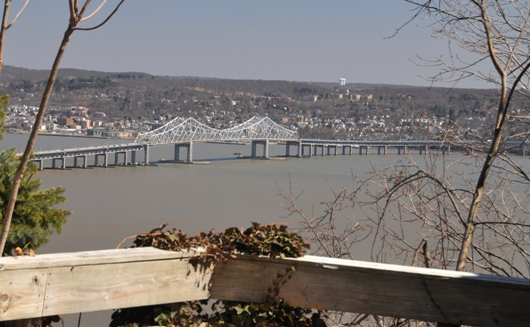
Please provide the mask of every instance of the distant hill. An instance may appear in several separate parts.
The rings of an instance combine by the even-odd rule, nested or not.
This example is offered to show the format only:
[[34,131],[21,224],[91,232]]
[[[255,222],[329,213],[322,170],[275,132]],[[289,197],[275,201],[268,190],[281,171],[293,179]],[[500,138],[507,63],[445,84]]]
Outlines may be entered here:
[[[141,84],[145,86],[160,87],[170,87],[178,85],[183,86],[196,87],[200,84],[203,88],[220,92],[247,92],[259,94],[265,93],[293,95],[293,91],[297,89],[305,93],[323,93],[332,90],[367,91],[382,91],[403,92],[407,91],[424,92],[428,90],[436,90],[449,91],[449,89],[437,87],[433,88],[403,85],[381,84],[349,83],[344,86],[340,86],[336,83],[322,82],[304,82],[273,80],[235,80],[186,76],[184,77],[156,76],[139,72],[130,72],[114,73],[67,68],[59,69],[58,79],[83,78],[110,78],[114,80],[121,80],[120,84],[131,86]],[[0,83],[18,83],[25,80],[34,83],[41,83],[47,80],[50,70],[37,70],[5,65],[0,75]],[[470,89],[469,92],[476,92],[481,90]]]
[[[120,119],[150,120],[159,117],[193,117],[208,120],[211,124],[226,125],[230,120],[243,121],[254,115],[267,115],[276,121],[291,124],[297,121],[302,124],[308,119],[318,122],[318,134],[335,132],[329,129],[336,124],[332,121],[355,123],[361,136],[365,132],[357,125],[376,126],[380,129],[388,130],[388,125],[397,126],[405,121],[412,123],[422,117],[441,119],[447,117],[455,120],[462,116],[464,126],[470,126],[476,122],[467,118],[474,116],[487,117],[489,108],[495,105],[496,90],[434,88],[402,85],[351,83],[341,86],[336,83],[259,80],[234,80],[211,78],[156,76],[138,72],[113,73],[72,69],[60,69],[49,104],[49,110],[82,106],[89,109],[90,115],[103,113],[109,121]],[[48,77],[48,71],[5,66],[0,75],[0,94],[7,93],[11,94],[11,105],[37,106]],[[311,128],[306,133],[314,133],[315,129]]]

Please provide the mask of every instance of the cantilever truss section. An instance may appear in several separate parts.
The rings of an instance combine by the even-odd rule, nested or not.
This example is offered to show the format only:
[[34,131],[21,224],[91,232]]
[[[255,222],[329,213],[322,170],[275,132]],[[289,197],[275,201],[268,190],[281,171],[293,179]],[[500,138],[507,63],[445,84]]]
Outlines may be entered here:
[[165,125],[149,132],[139,134],[134,143],[159,145],[157,144],[168,144],[195,141],[245,141],[265,139],[277,141],[292,140],[299,140],[298,133],[283,127],[277,124],[267,117],[254,117],[247,121],[239,125],[229,129],[219,130],[205,125],[192,118],[184,119],[179,117],[169,122]]

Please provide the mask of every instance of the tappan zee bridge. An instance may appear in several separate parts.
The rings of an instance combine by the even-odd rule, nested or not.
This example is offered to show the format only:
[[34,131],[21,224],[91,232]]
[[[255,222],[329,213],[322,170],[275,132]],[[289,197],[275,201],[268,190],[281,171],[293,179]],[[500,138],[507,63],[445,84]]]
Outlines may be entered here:
[[[269,156],[269,143],[285,144],[285,157],[305,157],[333,155],[352,155],[356,150],[360,154],[369,154],[371,149],[376,149],[378,154],[388,154],[389,149],[396,149],[398,154],[407,154],[411,148],[426,154],[432,149],[441,149],[445,152],[450,153],[450,146],[439,141],[348,141],[334,140],[300,139],[297,132],[288,129],[277,124],[267,117],[254,117],[241,124],[231,128],[221,130],[210,127],[192,118],[177,118],[158,128],[151,131],[139,134],[133,143],[84,147],[80,148],[61,149],[35,152],[32,161],[38,164],[40,170],[44,169],[46,160],[51,161],[49,168],[67,169],[67,158],[70,164],[69,168],[88,168],[89,157],[93,157],[91,167],[150,165],[149,151],[152,146],[174,145],[173,159],[168,162],[181,163],[202,163],[193,161],[193,144],[199,142],[209,142],[247,144],[251,144],[251,152],[249,157],[239,153],[234,154],[241,158],[262,159],[274,159]],[[137,162],[137,152],[143,152],[143,162]]]

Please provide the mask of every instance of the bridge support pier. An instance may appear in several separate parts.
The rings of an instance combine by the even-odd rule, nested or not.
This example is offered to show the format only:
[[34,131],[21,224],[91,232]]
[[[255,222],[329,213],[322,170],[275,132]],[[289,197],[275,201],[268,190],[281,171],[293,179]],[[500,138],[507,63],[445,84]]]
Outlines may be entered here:
[[403,154],[406,155],[408,154],[408,147],[406,146],[399,146],[397,147],[398,151],[398,154],[401,154],[401,150],[403,147]]
[[334,151],[334,154],[336,157],[337,153],[337,146],[335,145],[328,145],[327,148],[327,155],[331,155],[331,150],[333,147]]
[[348,147],[349,152],[349,155],[352,155],[353,151],[352,150],[353,147],[350,145],[343,145],[342,148],[342,155],[346,155],[346,150]]
[[285,157],[290,157],[290,147],[292,146],[296,146],[297,148],[297,156],[300,157],[300,147],[301,142],[297,141],[287,141],[286,144],[286,150]]
[[149,159],[149,145],[146,144],[144,147],[144,163],[145,165],[149,165],[150,160]]
[[446,145],[448,146],[443,146],[442,148],[442,152],[443,154],[447,154],[450,155],[451,153],[451,149],[450,145]]
[[103,167],[108,167],[108,154],[106,153],[104,154],[96,154],[95,157],[95,165],[97,168],[98,164],[98,160],[101,155],[103,158]]
[[265,140],[256,140],[252,141],[252,150],[251,157],[254,158],[258,157],[257,154],[257,146],[258,144],[262,144],[263,146],[263,158],[269,158],[269,154],[268,150],[269,146],[269,140],[267,139]]
[[303,157],[303,146],[301,141],[299,141],[298,144],[298,156],[299,158]]
[[61,169],[66,169],[66,158],[64,157],[60,158],[53,158],[52,161],[52,168],[55,169],[57,168],[56,161],[59,160],[61,161]]
[[188,147],[187,148],[187,160],[188,162],[192,162],[193,160],[192,156],[193,144],[194,143],[190,142]]
[[365,154],[368,155],[369,153],[369,146],[363,145],[362,144],[359,148],[359,154],[362,155],[363,153],[363,149],[365,150]]
[[114,165],[117,166],[119,165],[119,155],[122,154],[124,155],[124,166],[127,166],[127,153],[126,151],[124,152],[116,152],[115,155],[115,160]]
[[304,157],[305,155],[305,149],[307,146],[308,150],[308,157],[311,157],[313,152],[313,145],[311,144],[301,144],[299,150],[299,157]]
[[318,150],[320,147],[321,151],[321,155],[324,156],[325,156],[325,152],[324,147],[325,149],[326,145],[319,144],[315,144],[314,146],[313,144],[313,155],[316,156],[318,155]]
[[422,146],[419,146],[419,153],[420,155],[423,154],[423,148],[424,150],[426,155],[429,154],[429,145],[425,145],[424,149]]
[[78,159],[83,159],[83,166],[81,167],[86,168],[87,168],[87,156],[85,155],[81,156],[75,156],[74,159],[74,168],[77,168],[78,166]]
[[39,171],[43,171],[44,169],[44,161],[42,160],[36,160],[36,161],[38,165],[38,169]]
[[381,149],[383,149],[383,154],[386,155],[387,155],[388,147],[386,146],[378,146],[378,154],[381,154]]
[[174,160],[177,161],[181,161],[180,158],[180,148],[184,147],[187,151],[186,152],[186,162],[192,162],[193,160],[193,152],[192,154],[193,148],[193,142],[187,142],[185,143],[181,143],[175,144],[174,149]]

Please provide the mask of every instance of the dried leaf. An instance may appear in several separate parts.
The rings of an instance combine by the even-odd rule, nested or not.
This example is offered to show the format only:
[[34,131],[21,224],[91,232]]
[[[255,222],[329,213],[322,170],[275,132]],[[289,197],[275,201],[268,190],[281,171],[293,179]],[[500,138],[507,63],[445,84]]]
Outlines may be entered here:
[[19,247],[16,247],[15,250],[15,255],[20,256],[24,255],[24,251]]

